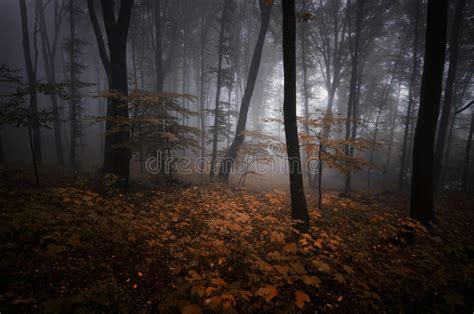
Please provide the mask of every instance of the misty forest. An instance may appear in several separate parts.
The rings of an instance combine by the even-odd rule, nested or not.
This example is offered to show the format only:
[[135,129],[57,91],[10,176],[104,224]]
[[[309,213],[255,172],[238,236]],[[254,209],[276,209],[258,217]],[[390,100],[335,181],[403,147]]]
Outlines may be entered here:
[[326,313],[473,313],[474,309],[474,104],[474,2],[466,0],[0,0],[0,313]]

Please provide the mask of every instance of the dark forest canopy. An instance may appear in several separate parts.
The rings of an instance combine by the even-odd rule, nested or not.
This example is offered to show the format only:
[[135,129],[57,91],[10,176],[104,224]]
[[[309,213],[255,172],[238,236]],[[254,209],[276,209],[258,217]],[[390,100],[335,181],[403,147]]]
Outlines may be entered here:
[[[287,194],[287,216],[295,220],[297,232],[312,233],[316,211],[330,210],[335,196],[350,200],[362,195],[369,197],[388,191],[401,195],[404,216],[414,218],[408,223],[421,230],[442,223],[436,209],[440,197],[454,192],[468,195],[474,188],[473,136],[474,128],[474,68],[474,4],[466,0],[67,0],[1,0],[0,6],[0,160],[2,171],[28,171],[37,188],[50,187],[57,171],[87,178],[95,182],[97,192],[113,197],[183,184],[213,189],[248,190],[257,193],[280,190]],[[311,297],[298,290],[297,307],[302,309]],[[273,299],[274,290],[267,287],[260,294],[266,299]]]

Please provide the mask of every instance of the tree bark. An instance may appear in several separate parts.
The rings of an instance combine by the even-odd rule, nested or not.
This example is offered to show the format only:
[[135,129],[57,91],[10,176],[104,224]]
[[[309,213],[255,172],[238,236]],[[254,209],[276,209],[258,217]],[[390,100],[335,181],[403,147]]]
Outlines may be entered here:
[[445,56],[448,0],[428,0],[428,6],[424,61],[420,97],[420,106],[414,138],[413,164],[411,194],[410,203],[410,217],[420,221],[425,224],[436,221],[433,200],[433,168],[434,142],[439,112]]
[[254,51],[248,75],[246,86],[241,105],[234,139],[223,160],[223,163],[220,172],[220,177],[226,181],[229,179],[230,172],[241,147],[245,139],[245,132],[248,114],[249,109],[259,70],[266,34],[270,19],[273,2],[271,4],[267,4],[265,0],[260,0],[261,18],[261,23],[257,42]]
[[470,160],[470,156],[472,144],[472,139],[474,131],[474,110],[472,110],[471,115],[471,120],[469,134],[466,147],[464,164],[462,186],[464,191],[467,191],[469,187],[469,183]]
[[[357,86],[359,75],[359,69],[358,71],[359,63],[360,37],[362,27],[363,9],[364,4],[366,0],[358,0],[357,3],[356,19],[355,40],[351,61],[352,65],[349,96],[347,108],[346,125],[346,129],[345,138],[348,142],[351,137],[351,120],[353,120],[353,110],[355,110],[355,104],[357,96]],[[345,182],[345,191],[346,193],[350,192],[351,188],[351,173],[349,170],[346,175]],[[350,149],[350,145],[347,143],[344,147],[346,156],[351,156],[351,152],[354,151]],[[348,4],[348,11],[351,4],[351,0],[349,0],[347,6]],[[355,121],[352,121],[353,127],[355,127]]]
[[[51,85],[56,85],[56,68],[55,64],[56,60],[56,53],[59,33],[63,18],[61,10],[58,5],[58,0],[55,1],[54,14],[54,29],[53,42],[50,44],[49,36],[45,19],[45,8],[42,0],[38,0],[38,9],[40,30],[42,53],[47,83]],[[61,165],[64,164],[64,158],[62,138],[62,128],[58,105],[57,95],[51,92],[50,97],[52,107],[53,121],[53,129],[55,141],[55,145],[57,162]]]
[[[38,120],[36,116],[38,113],[37,94],[36,87],[36,76],[37,56],[38,52],[35,50],[35,60],[32,59],[30,47],[30,37],[28,23],[28,14],[25,0],[20,0],[21,23],[22,27],[22,43],[27,75],[29,88],[28,87],[30,102],[30,110],[34,116],[30,128],[32,128],[32,149],[35,156],[34,160],[36,166],[36,163],[40,164],[42,163],[41,140],[41,133]],[[35,32],[34,36],[36,36]]]
[[161,93],[163,90],[163,84],[164,80],[163,73],[163,68],[162,45],[162,31],[161,4],[161,0],[155,0],[155,52],[156,74],[156,92]]
[[5,159],[5,157],[3,145],[3,130],[0,126],[0,163],[3,163]]
[[[303,90],[304,110],[304,114],[305,122],[304,127],[306,135],[308,135],[310,131],[308,123],[310,115],[309,112],[309,102],[310,94],[309,96],[308,77],[307,52],[307,32],[306,21],[302,21],[300,29],[301,51],[301,59],[303,71]],[[309,170],[309,161],[311,157],[306,149],[306,169],[305,167],[309,187],[314,187],[313,179],[312,175]],[[305,0],[303,3],[303,14],[307,9],[307,3]],[[307,144],[307,142],[303,144]]]
[[418,46],[419,36],[418,27],[420,16],[420,0],[415,0],[414,2],[415,6],[414,15],[412,22],[414,26],[413,56],[412,62],[413,62],[411,75],[410,79],[408,97],[408,103],[405,120],[405,126],[402,147],[401,163],[399,175],[398,185],[398,189],[402,191],[405,181],[405,171],[407,159],[408,151],[408,140],[410,128],[410,124],[412,117],[412,111],[414,103],[414,92],[418,71]]
[[282,4],[283,30],[283,56],[284,78],[284,105],[283,103],[285,133],[288,157],[289,165],[289,172],[291,199],[292,218],[301,221],[299,225],[300,230],[307,231],[309,227],[309,218],[304,191],[298,134],[296,102],[296,25],[295,0],[284,0]]
[[205,141],[207,132],[206,131],[206,120],[207,120],[205,95],[206,87],[205,89],[207,75],[206,74],[206,42],[208,26],[203,16],[201,24],[201,44],[200,51],[201,49],[200,72],[200,115],[201,137],[201,158],[205,158],[206,147],[206,143]]
[[434,157],[434,171],[435,189],[438,189],[440,184],[440,177],[442,170],[442,160],[450,116],[452,110],[451,106],[452,102],[454,86],[456,75],[456,71],[458,59],[458,49],[461,25],[463,18],[463,10],[467,1],[465,0],[457,0],[455,10],[450,37],[449,46],[449,64],[448,73],[444,95],[444,99],[437,137]]
[[70,84],[69,93],[70,113],[69,117],[70,125],[70,143],[69,160],[72,167],[75,167],[77,162],[76,158],[77,138],[79,133],[78,130],[77,111],[78,107],[77,95],[77,91],[75,87],[75,83],[77,80],[77,73],[75,53],[76,35],[76,30],[74,8],[74,0],[69,0],[69,31],[70,35],[69,42],[69,64]]
[[214,115],[213,141],[211,162],[210,177],[214,178],[216,171],[217,148],[218,144],[218,123],[220,112],[220,99],[222,84],[222,66],[224,49],[225,29],[227,13],[230,7],[230,0],[225,0],[222,14],[220,34],[219,36],[218,53],[217,78],[216,93]]
[[[109,80],[109,90],[115,91],[124,96],[128,95],[127,58],[127,41],[132,9],[134,4],[134,0],[121,0],[119,12],[117,18],[115,18],[115,1],[105,0],[100,1],[102,10],[104,26],[108,44],[109,56],[107,56],[105,48],[104,41],[95,13],[94,1],[88,0],[88,4],[89,12],[98,44],[100,55]],[[112,133],[113,122],[109,119],[106,122],[106,137],[104,151],[104,172],[113,172],[119,179],[120,185],[126,188],[129,177],[129,166],[131,155],[130,149],[124,146],[129,140],[129,133],[128,129],[122,127],[120,131]],[[121,99],[114,98],[109,100],[107,108],[107,118],[129,120],[128,105]]]

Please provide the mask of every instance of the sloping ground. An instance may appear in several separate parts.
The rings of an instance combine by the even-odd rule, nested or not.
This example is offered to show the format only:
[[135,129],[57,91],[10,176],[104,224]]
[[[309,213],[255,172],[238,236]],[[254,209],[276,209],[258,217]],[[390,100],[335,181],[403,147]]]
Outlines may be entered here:
[[310,234],[299,234],[292,229],[286,194],[282,193],[253,194],[224,187],[177,187],[162,191],[109,196],[96,194],[80,183],[37,189],[11,182],[8,187],[0,188],[0,309],[1,313],[22,312],[183,312],[187,313],[214,312],[248,312],[277,313],[326,311],[347,312],[423,312],[435,310],[456,313],[473,311],[474,250],[472,229],[474,201],[465,195],[453,195],[440,201],[438,208],[441,225],[428,232],[422,227],[408,220],[402,219],[405,201],[400,195],[369,197],[358,194],[347,200],[333,195],[326,196],[322,213],[311,206],[312,228]]

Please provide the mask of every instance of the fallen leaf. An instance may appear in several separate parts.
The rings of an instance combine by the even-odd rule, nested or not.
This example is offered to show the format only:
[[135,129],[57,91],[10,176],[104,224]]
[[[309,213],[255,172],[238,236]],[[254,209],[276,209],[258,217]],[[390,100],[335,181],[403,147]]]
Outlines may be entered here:
[[256,263],[262,271],[264,271],[269,272],[273,270],[273,266],[269,264],[262,260],[257,260]]
[[216,278],[212,278],[210,282],[215,285],[218,286],[225,286],[227,283],[222,279],[218,277]]
[[354,273],[354,272],[353,268],[347,265],[343,265],[343,270],[350,274]]
[[197,272],[193,270],[189,270],[188,273],[190,277],[185,278],[187,279],[187,280],[192,282],[193,281],[197,281],[202,279],[202,278]]
[[267,285],[267,286],[260,288],[257,290],[256,295],[261,297],[265,299],[268,303],[269,302],[275,297],[278,295],[278,292],[276,288],[270,285]]
[[295,302],[298,308],[302,309],[305,305],[305,303],[307,303],[311,302],[309,296],[300,290],[299,290],[295,292],[296,302]]
[[277,271],[283,275],[286,276],[288,275],[288,272],[290,269],[288,266],[284,265],[276,265],[274,266]]
[[335,274],[334,276],[337,282],[338,281],[340,283],[345,283],[345,279],[343,275],[339,273]]
[[289,254],[296,254],[297,252],[297,247],[295,243],[290,243],[283,246],[283,252]]
[[318,277],[314,276],[303,275],[305,276],[301,276],[301,280],[307,285],[310,285],[315,287],[320,288],[321,281]]
[[332,269],[331,268],[328,264],[323,262],[319,260],[313,260],[313,264],[319,271],[324,272],[328,272]]

